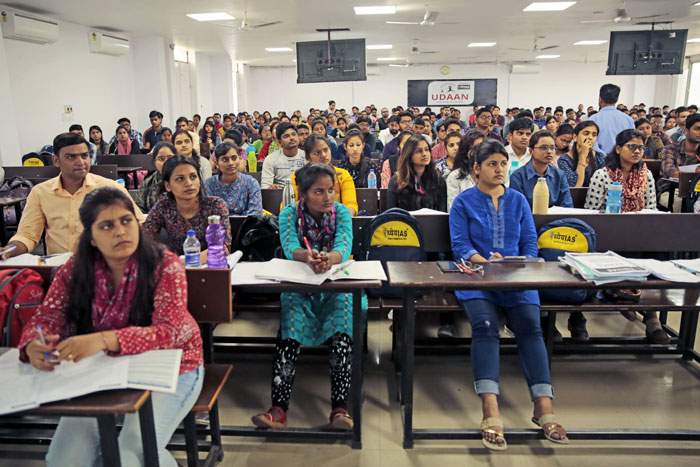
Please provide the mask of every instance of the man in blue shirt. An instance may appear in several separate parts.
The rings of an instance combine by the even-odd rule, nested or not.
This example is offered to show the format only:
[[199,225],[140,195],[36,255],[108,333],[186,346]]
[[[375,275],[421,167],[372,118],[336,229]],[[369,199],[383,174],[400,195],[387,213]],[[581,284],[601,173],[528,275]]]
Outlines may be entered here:
[[599,132],[595,147],[598,150],[608,154],[613,150],[617,134],[626,129],[634,129],[634,121],[630,116],[616,109],[615,105],[618,100],[620,92],[620,88],[613,84],[605,84],[600,88],[599,97],[599,105],[600,111],[589,118],[599,126]]
[[530,143],[531,159],[526,165],[516,170],[510,177],[510,188],[517,190],[524,195],[531,208],[533,204],[533,192],[538,179],[543,176],[546,180],[549,192],[549,206],[573,207],[573,203],[566,177],[562,171],[552,164],[556,149],[553,136],[547,130],[540,130],[531,136]]

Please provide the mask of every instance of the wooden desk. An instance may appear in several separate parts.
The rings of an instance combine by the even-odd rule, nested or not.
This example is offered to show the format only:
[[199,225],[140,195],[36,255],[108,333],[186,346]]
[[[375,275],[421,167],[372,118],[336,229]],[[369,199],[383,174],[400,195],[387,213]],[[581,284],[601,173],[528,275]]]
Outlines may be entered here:
[[588,187],[574,187],[569,189],[572,197],[573,205],[574,208],[584,208],[588,189]]
[[[4,167],[5,173],[5,177],[9,178],[17,176],[25,178],[34,184],[40,183],[59,175],[59,168],[54,166],[40,167],[21,167]],[[116,181],[117,175],[117,165],[94,165],[89,168],[91,173],[102,176]]]
[[108,155],[98,156],[96,159],[96,165],[116,165],[119,167],[136,167],[147,170],[150,172],[155,171],[154,157],[149,155],[136,154],[134,155]]
[[376,216],[379,212],[379,193],[377,189],[371,188],[356,188],[356,193],[358,205],[358,215],[367,216]]
[[[151,391],[126,389],[107,391],[91,394],[73,399],[45,404],[37,408],[11,415],[88,417],[97,419],[103,463],[106,467],[121,467],[121,462],[118,443],[117,416],[137,412],[139,417],[145,465],[159,465],[151,395]],[[0,355],[8,349],[0,348]]]
[[272,438],[295,439],[314,439],[330,441],[337,440],[350,440],[353,449],[360,449],[362,445],[362,414],[363,392],[363,363],[364,333],[365,321],[363,317],[361,306],[362,290],[381,287],[381,281],[374,281],[346,280],[344,281],[327,281],[319,286],[314,286],[284,282],[276,284],[266,284],[239,286],[232,286],[235,291],[255,293],[273,293],[288,292],[311,293],[325,292],[342,293],[353,293],[353,343],[351,397],[351,415],[354,420],[354,427],[352,432],[335,432],[315,429],[273,430],[259,430],[247,427],[221,426],[221,435],[238,436],[263,436]]
[[0,197],[0,245],[5,245],[7,241],[6,234],[6,229],[4,211],[4,207],[14,206],[16,217],[17,226],[19,223],[21,218],[22,210],[21,202],[25,202],[27,198],[23,196],[19,197],[14,197],[8,196],[6,197]]
[[[447,290],[468,289],[491,290],[519,290],[557,288],[581,288],[590,289],[603,288],[688,289],[700,290],[700,283],[688,284],[654,280],[637,283],[624,282],[598,287],[571,274],[556,263],[496,264],[486,264],[484,276],[478,275],[468,276],[457,273],[443,273],[434,262],[387,262],[389,286],[402,288],[404,292],[402,313],[394,313],[394,327],[400,326],[402,330],[400,335],[401,377],[401,399],[403,406],[404,438],[404,448],[412,448],[415,439],[481,439],[481,432],[476,430],[413,429],[413,397],[415,322],[415,298],[424,292],[438,289]],[[700,440],[700,431],[688,430],[665,430],[632,432],[628,430],[612,430],[584,431],[568,430],[570,439],[631,439]],[[684,355],[694,359],[693,345],[700,307],[694,300],[690,317],[684,316],[678,345],[683,347]],[[508,439],[541,439],[541,430],[517,430],[508,429]],[[555,319],[549,318],[546,333],[550,350]]]
[[283,189],[274,189],[268,188],[261,190],[262,205],[263,209],[267,210],[275,215],[278,215],[280,211],[280,206],[282,201],[283,195]]

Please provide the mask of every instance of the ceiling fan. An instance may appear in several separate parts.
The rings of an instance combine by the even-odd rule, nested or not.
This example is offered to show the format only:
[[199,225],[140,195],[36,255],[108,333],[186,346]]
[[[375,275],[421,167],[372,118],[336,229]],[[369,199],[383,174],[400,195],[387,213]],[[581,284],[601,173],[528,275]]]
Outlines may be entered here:
[[408,25],[429,26],[451,24],[460,24],[457,22],[438,22],[436,21],[440,13],[437,11],[426,10],[422,19],[423,20],[411,22],[399,21],[386,21],[386,24],[403,25]]
[[255,30],[276,25],[282,23],[282,21],[274,21],[266,22],[262,23],[252,24],[248,22],[247,9],[247,0],[244,4],[244,8],[243,17],[239,26],[231,26],[223,24],[218,24],[216,25],[230,28],[237,29],[240,31],[248,31]]
[[662,14],[641,16],[637,16],[633,17],[627,11],[624,7],[616,10],[615,17],[609,19],[587,20],[583,20],[579,22],[582,24],[612,23],[621,24],[630,23],[634,21],[639,20],[655,18],[661,17],[668,16],[668,14]]
[[539,52],[554,49],[560,47],[557,45],[546,46],[542,47],[538,46],[538,40],[545,39],[545,36],[536,36],[534,40],[533,39],[533,44],[531,48],[527,49],[515,48],[509,48],[509,50],[522,51],[535,53],[533,52]]

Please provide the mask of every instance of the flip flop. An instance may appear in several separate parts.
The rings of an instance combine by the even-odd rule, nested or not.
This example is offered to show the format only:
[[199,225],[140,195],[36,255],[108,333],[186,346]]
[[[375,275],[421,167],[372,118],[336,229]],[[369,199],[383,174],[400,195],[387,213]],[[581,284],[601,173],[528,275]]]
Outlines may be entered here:
[[[569,444],[569,440],[565,430],[561,424],[557,420],[556,416],[553,414],[544,414],[538,419],[534,417],[532,418],[532,422],[542,428],[545,438],[554,443],[561,444]],[[555,433],[559,434],[559,438],[555,438],[551,435]]]
[[[489,417],[482,420],[480,427],[482,435],[482,444],[487,448],[494,451],[505,451],[507,448],[507,444],[504,435],[503,421],[498,417]],[[486,437],[486,435],[496,435],[495,442],[489,441]]]

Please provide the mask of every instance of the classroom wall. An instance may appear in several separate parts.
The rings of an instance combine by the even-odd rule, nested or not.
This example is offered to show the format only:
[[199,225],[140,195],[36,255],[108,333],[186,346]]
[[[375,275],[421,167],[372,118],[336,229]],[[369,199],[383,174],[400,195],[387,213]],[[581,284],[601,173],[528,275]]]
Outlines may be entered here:
[[580,103],[597,106],[598,89],[602,84],[610,82],[621,86],[621,101],[629,104],[643,102],[648,105],[677,104],[674,86],[680,78],[674,76],[605,76],[606,63],[542,62],[539,74],[511,74],[509,65],[478,65],[450,64],[450,74],[444,77],[440,72],[441,65],[416,65],[405,68],[383,66],[368,66],[368,80],[363,82],[296,84],[296,67],[265,67],[239,66],[237,75],[239,83],[239,108],[249,110],[289,110],[301,109],[304,113],[311,107],[326,108],[328,99],[334,99],[340,108],[373,103],[378,106],[406,105],[407,79],[498,78],[498,103],[502,108],[515,106],[532,107],[539,105],[574,107]]
[[15,118],[13,94],[10,85],[10,79],[7,59],[4,46],[4,39],[0,33],[0,136],[0,164],[5,165],[10,165],[10,162],[15,160],[16,156],[19,152],[19,135]]

